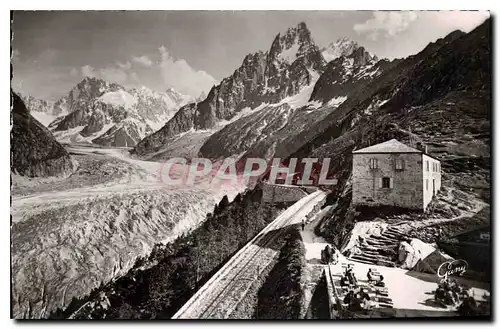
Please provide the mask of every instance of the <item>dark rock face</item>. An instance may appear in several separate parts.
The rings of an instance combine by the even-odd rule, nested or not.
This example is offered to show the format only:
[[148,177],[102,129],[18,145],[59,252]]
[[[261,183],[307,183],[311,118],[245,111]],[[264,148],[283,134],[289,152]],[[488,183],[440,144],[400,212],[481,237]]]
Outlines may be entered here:
[[300,89],[310,83],[312,78],[311,71],[321,72],[326,64],[319,49],[315,44],[305,23],[301,23],[296,27],[288,29],[285,34],[276,36],[268,52],[260,51],[246,56],[241,66],[231,76],[224,79],[219,85],[212,88],[205,100],[194,105],[190,104],[181,108],[178,112],[163,128],[153,135],[146,138],[137,145],[133,152],[140,155],[157,150],[172,136],[190,129],[209,129],[215,127],[219,121],[233,118],[238,112],[247,107],[254,108],[263,103],[276,103],[288,96],[297,94]]
[[[103,127],[105,123],[105,118],[109,122],[108,116],[116,116],[116,123],[128,116],[124,108],[117,110],[105,103],[99,101],[99,97],[108,92],[114,92],[124,90],[120,85],[96,78],[92,78],[86,77],[64,97],[55,103],[54,108],[67,111],[69,114],[59,121],[55,126],[54,131],[63,131],[80,126],[84,126],[83,135],[87,136],[98,131],[97,127]],[[48,127],[54,127],[53,123]]]
[[87,124],[84,128],[80,133],[81,135],[85,136],[89,136],[101,130],[107,122],[108,121],[105,115],[102,111],[95,111],[89,118],[87,122]]
[[150,134],[154,131],[148,126],[146,131],[141,133],[142,128],[133,121],[127,120],[119,124],[112,126],[110,129],[100,136],[92,140],[93,143],[105,146],[128,147],[136,145],[139,140],[140,140],[142,135],[146,134]]
[[[186,103],[191,98],[181,94],[170,88],[164,93],[156,93],[144,87],[128,89],[117,84],[94,78],[85,78],[64,97],[55,104],[54,108],[69,112],[67,115],[56,119],[49,126],[55,133],[62,132],[79,127],[75,133],[77,138],[82,137],[102,143],[113,146],[135,146],[137,142],[153,131],[152,126],[162,124],[172,116],[180,106]],[[126,132],[127,138],[123,135],[112,137],[110,133],[122,134],[124,128]],[[106,129],[106,125],[117,125],[112,129]],[[117,141],[120,145],[109,144],[110,141]],[[127,119],[126,128],[121,124]],[[107,135],[98,136],[103,133]],[[132,125],[131,121],[136,121]]]
[[380,61],[357,44],[342,39],[335,44],[340,44],[339,49],[329,48],[331,56],[341,55],[330,62],[315,84],[311,98],[309,93],[305,95],[306,99],[313,103],[297,106],[286,103],[278,105],[269,105],[260,110],[233,122],[211,135],[200,149],[200,153],[205,157],[217,159],[245,152],[245,156],[252,157],[264,157],[268,159],[279,151],[284,152],[287,148],[279,145],[286,145],[286,141],[302,131],[325,119],[332,112],[336,111],[337,107],[357,92],[362,92],[365,85],[376,78],[389,67],[390,62],[384,60]]
[[30,95],[25,96],[25,95],[18,94],[18,95],[23,101],[26,106],[30,111],[34,111],[51,114],[57,115],[61,112],[59,111],[54,111],[54,103],[49,101],[38,99]]
[[166,137],[164,136],[173,136],[178,134],[189,130],[194,127],[194,122],[198,104],[191,103],[185,106],[179,110],[169,122],[168,124],[158,131],[148,136],[139,142],[133,150],[137,152],[141,151],[145,153],[146,150],[150,150],[154,149],[163,144]]
[[[356,148],[362,148],[394,138],[408,144],[413,140],[430,145],[429,151],[441,161],[444,172],[463,183],[467,191],[480,190],[478,186],[489,181],[490,138],[491,82],[492,61],[491,56],[490,19],[468,34],[454,32],[432,44],[416,55],[394,62],[380,76],[364,86],[362,91],[355,94],[325,118],[289,139],[276,149],[279,156],[331,158],[330,171],[338,177],[340,183],[334,188],[335,196],[347,195],[352,164],[352,151]],[[456,172],[452,168],[457,164],[457,159],[478,164],[467,174],[463,168]],[[474,184],[467,178],[473,172]],[[467,156],[463,150],[469,150]]]
[[337,58],[341,56],[345,56],[346,57],[350,55],[357,49],[361,46],[356,42],[347,38],[340,38],[331,43],[326,47],[321,50],[324,58],[327,63],[328,63]]
[[29,111],[19,96],[11,91],[13,109],[12,110],[11,151],[11,172],[30,177],[42,177],[62,175],[67,174],[73,171],[74,165],[69,155],[62,145],[56,141],[48,129],[30,115]]
[[348,95],[354,93],[357,89],[361,90],[364,84],[378,77],[384,71],[391,66],[391,62],[384,60],[379,61],[377,57],[369,54],[363,47],[359,47],[347,56],[341,56],[329,62],[325,70],[316,83],[310,99],[312,101],[320,101],[324,103],[334,98]]
[[[92,108],[96,98],[102,95],[106,91],[116,91],[121,89],[121,86],[96,78],[87,77],[71,90],[68,95],[57,101],[54,105],[54,111],[69,112],[69,115],[63,119],[55,129],[57,131],[65,130],[79,126],[84,119],[88,108]],[[81,113],[74,115],[70,115],[76,111]]]

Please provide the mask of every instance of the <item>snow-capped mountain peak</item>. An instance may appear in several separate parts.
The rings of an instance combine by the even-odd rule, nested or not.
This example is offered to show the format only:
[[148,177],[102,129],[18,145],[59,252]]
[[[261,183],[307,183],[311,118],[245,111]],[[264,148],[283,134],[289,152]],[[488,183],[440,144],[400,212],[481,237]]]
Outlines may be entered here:
[[194,98],[191,96],[185,95],[179,92],[173,88],[168,88],[165,92],[166,95],[175,103],[184,105],[188,103],[189,102],[194,101]]
[[30,112],[30,114],[34,117],[41,123],[45,126],[47,126],[54,120],[59,116],[67,114],[66,112],[62,112],[54,109],[54,102],[45,100],[39,99],[30,95],[23,95],[20,93],[18,93],[19,96],[24,103],[26,107]]
[[324,63],[320,55],[318,57],[319,49],[315,44],[310,32],[304,22],[301,22],[295,27],[288,28],[285,33],[277,35],[273,43],[269,52],[269,59],[274,63],[281,63],[288,66],[295,62],[299,58],[304,58],[304,62],[306,66],[309,66],[316,70],[320,69],[324,64]]
[[344,37],[338,39],[334,42],[330,43],[329,45],[321,50],[324,58],[326,62],[330,62],[335,59],[341,56],[349,56],[361,46],[355,41]]
[[144,86],[129,88],[97,78],[86,77],[79,83],[65,96],[55,103],[53,111],[59,111],[66,115],[60,116],[48,126],[54,131],[54,135],[61,141],[92,141],[100,144],[112,146],[132,146],[142,138],[158,129],[173,116],[180,107],[193,100],[192,97],[184,95],[172,89],[162,92],[157,92]]
[[206,99],[207,97],[206,93],[204,92],[202,92],[195,100],[197,103],[202,101]]
[[123,107],[128,109],[134,107],[137,103],[137,99],[133,95],[128,92],[124,90],[119,90],[115,91],[105,92],[103,95],[97,98],[97,100],[105,103],[119,107]]

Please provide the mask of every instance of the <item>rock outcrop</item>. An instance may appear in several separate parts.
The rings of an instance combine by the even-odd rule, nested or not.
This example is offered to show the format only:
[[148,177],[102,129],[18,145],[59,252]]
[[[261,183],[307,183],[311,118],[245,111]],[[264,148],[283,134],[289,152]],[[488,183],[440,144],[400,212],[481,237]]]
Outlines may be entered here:
[[229,77],[223,79],[221,83],[211,89],[206,99],[194,105],[190,104],[180,109],[172,119],[161,129],[157,133],[142,140],[132,151],[140,156],[158,150],[167,140],[175,135],[193,129],[210,129],[215,127],[220,121],[233,119],[243,108],[254,108],[263,103],[276,103],[288,96],[295,95],[304,87],[311,83],[314,75],[322,72],[326,63],[319,48],[314,42],[305,23],[300,23],[297,27],[289,28],[283,35],[277,34],[268,52],[259,51],[245,57],[241,66]]
[[55,103],[53,111],[59,111],[68,114],[53,121],[48,127],[54,131],[56,138],[63,140],[90,142],[110,146],[135,146],[138,141],[160,128],[164,123],[170,119],[181,106],[192,100],[192,98],[181,94],[170,88],[164,93],[158,93],[143,87],[128,89],[115,83],[111,83],[102,79],[86,77],[64,97]]
[[[428,151],[440,160],[446,180],[456,182],[456,186],[480,197],[489,190],[490,163],[491,77],[492,60],[491,55],[490,19],[481,25],[469,33],[455,32],[429,45],[418,54],[394,62],[377,78],[364,85],[362,90],[353,94],[334,111],[325,118],[288,139],[277,148],[277,155],[300,158],[311,157],[322,159],[327,157],[333,160],[330,164],[330,171],[338,180],[331,197],[334,201],[340,196],[349,194],[352,163],[352,151],[394,138],[408,144],[418,141],[428,145]],[[331,225],[325,224],[326,237],[331,237],[338,233],[343,227],[330,230]],[[471,163],[469,167],[462,166],[464,162]],[[344,203],[344,208],[348,208],[351,203]]]
[[49,130],[33,117],[20,97],[11,91],[12,107],[11,151],[11,172],[20,175],[30,177],[43,177],[63,175],[68,174],[73,171],[74,165],[68,153],[61,144],[57,142]]

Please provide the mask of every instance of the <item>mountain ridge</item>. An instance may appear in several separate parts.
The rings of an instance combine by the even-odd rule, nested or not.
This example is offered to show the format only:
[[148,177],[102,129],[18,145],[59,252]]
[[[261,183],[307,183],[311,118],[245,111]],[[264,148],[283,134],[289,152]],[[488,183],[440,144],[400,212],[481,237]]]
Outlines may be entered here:
[[29,110],[21,98],[11,90],[12,113],[11,144],[11,173],[29,177],[38,177],[61,176],[69,174],[75,169],[76,165],[72,160],[68,153],[61,144],[57,142],[49,130],[31,115]]
[[304,88],[313,82],[313,76],[322,73],[326,65],[320,49],[315,43],[305,23],[301,22],[297,26],[289,28],[283,33],[278,33],[274,39],[268,51],[259,51],[246,55],[240,67],[230,76],[223,79],[219,85],[213,87],[205,100],[195,104],[191,104],[180,109],[172,119],[161,129],[143,140],[133,149],[132,153],[142,156],[157,151],[171,138],[178,134],[192,130],[203,130],[215,128],[219,122],[230,120],[245,108],[253,109],[265,103],[277,103],[287,97],[291,97],[297,94]]
[[[53,104],[51,111],[60,115],[46,125],[54,132],[56,138],[64,142],[90,142],[110,146],[134,146],[138,141],[161,127],[182,105],[195,100],[190,96],[183,95],[171,88],[161,93],[151,90],[144,86],[126,88],[118,84],[94,77],[85,77],[64,96]],[[37,114],[38,107],[32,112]],[[40,109],[46,112],[50,110]]]

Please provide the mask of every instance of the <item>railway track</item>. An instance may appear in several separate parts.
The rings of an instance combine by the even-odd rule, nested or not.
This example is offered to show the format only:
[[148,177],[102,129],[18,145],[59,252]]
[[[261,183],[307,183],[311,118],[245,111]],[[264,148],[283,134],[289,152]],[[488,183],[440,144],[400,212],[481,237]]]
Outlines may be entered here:
[[[307,215],[312,203],[317,204],[325,197],[324,192],[318,191],[300,200],[286,210],[275,220],[266,227],[234,256],[172,317],[172,319],[226,318],[234,311],[246,294],[258,274],[253,269],[259,272],[264,269],[274,256],[276,251],[270,248],[266,248],[280,233],[279,229],[294,223],[295,219],[299,224],[301,219]],[[262,264],[262,259],[270,259],[266,264]]]

